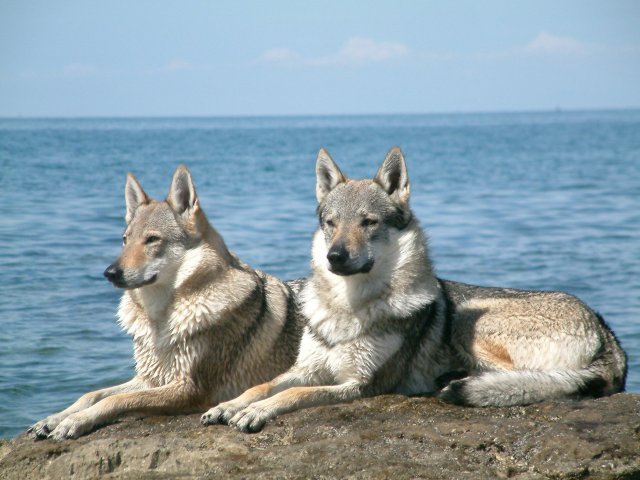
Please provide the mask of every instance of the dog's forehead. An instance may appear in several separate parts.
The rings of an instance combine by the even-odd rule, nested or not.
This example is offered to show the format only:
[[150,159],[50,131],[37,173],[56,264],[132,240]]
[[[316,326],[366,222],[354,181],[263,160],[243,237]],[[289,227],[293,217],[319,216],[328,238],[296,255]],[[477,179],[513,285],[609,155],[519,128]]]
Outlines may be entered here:
[[130,227],[142,233],[142,229],[149,228],[168,229],[173,227],[177,228],[179,227],[174,214],[167,202],[163,202],[151,201],[150,203],[139,206],[132,220]]
[[332,213],[346,217],[355,216],[359,216],[369,213],[376,213],[383,214],[393,207],[391,200],[384,190],[376,182],[369,180],[348,180],[347,182],[337,185],[327,196],[325,202],[324,209]]

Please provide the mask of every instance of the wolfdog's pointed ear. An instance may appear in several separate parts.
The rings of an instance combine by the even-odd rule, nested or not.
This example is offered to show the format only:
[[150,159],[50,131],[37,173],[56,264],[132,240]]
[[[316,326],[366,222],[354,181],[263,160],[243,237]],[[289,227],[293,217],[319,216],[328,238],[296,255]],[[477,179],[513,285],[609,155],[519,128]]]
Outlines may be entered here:
[[344,182],[347,180],[337,165],[325,149],[321,148],[318,154],[316,164],[316,175],[317,179],[316,188],[316,194],[319,204],[323,200],[328,193],[340,183]]
[[187,210],[193,208],[197,201],[197,196],[190,172],[185,165],[180,164],[174,173],[167,200],[169,204],[176,213],[181,214]]
[[128,172],[125,188],[125,195],[126,211],[125,220],[127,224],[130,223],[137,208],[143,204],[149,203],[149,198],[140,185],[132,173]]
[[394,147],[388,153],[376,175],[373,180],[381,185],[384,190],[391,196],[397,195],[401,203],[407,203],[409,199],[410,191],[409,181],[404,156],[399,147]]

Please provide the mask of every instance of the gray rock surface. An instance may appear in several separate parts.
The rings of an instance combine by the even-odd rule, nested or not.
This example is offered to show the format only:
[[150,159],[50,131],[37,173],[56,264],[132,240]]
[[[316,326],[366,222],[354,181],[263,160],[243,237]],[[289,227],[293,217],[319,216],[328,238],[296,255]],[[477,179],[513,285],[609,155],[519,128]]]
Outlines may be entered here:
[[546,403],[523,407],[475,409],[446,405],[433,398],[389,395],[357,401],[351,404],[308,409],[283,416],[268,424],[260,434],[247,435],[224,426],[201,427],[198,415],[125,420],[105,427],[75,441],[54,442],[49,440],[35,442],[23,434],[14,439],[0,441],[0,479],[83,478],[153,479],[176,478],[243,478],[272,479],[277,478],[448,479],[571,479],[594,478],[640,479],[640,394],[619,394],[608,398],[562,403]]

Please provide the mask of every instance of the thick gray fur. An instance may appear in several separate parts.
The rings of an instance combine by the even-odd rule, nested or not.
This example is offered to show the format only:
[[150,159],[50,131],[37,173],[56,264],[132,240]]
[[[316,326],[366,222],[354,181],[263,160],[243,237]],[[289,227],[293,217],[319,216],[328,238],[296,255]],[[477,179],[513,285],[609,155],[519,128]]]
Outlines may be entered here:
[[[133,379],[121,385],[87,393],[68,408],[35,424],[29,431],[34,438],[69,439],[88,433],[98,426],[129,414],[175,414],[201,412],[220,402],[234,397],[251,386],[270,379],[289,368],[295,360],[304,323],[291,288],[276,278],[251,268],[229,251],[220,235],[209,223],[200,206],[191,175],[186,167],[180,166],[175,170],[167,199],[160,202],[150,199],[130,173],[125,186],[126,223],[121,254],[104,274],[117,287],[124,289],[118,312],[119,323],[133,339],[136,373]],[[298,290],[304,281],[293,284]]]
[[256,431],[275,416],[304,407],[348,401],[364,396],[390,392],[413,394],[437,393],[444,401],[473,406],[521,405],[540,401],[606,395],[623,390],[626,376],[626,355],[601,317],[576,297],[565,293],[478,287],[439,279],[433,273],[425,236],[409,206],[409,182],[404,156],[398,147],[390,151],[373,180],[348,179],[323,148],[319,153],[316,166],[319,228],[314,237],[312,249],[312,276],[299,294],[307,321],[296,363],[282,375],[208,411],[202,418],[203,423],[227,423],[243,431]]

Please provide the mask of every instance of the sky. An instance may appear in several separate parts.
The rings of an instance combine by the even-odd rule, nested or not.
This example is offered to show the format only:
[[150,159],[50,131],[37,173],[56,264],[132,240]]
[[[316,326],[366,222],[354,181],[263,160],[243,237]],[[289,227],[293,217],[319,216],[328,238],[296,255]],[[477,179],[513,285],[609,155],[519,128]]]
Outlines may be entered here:
[[425,113],[573,109],[640,108],[640,0],[589,0],[379,1],[339,0],[312,1],[140,0],[132,1],[0,0],[0,117],[191,116],[294,115]]

